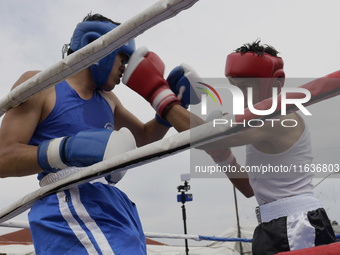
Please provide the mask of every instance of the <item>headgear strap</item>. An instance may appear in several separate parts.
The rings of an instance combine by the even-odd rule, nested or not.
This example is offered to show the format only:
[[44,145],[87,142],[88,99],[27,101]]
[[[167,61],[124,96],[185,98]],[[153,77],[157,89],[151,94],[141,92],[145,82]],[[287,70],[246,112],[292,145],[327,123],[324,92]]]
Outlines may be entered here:
[[261,101],[267,98],[272,89],[274,83],[277,78],[282,78],[282,87],[284,82],[285,74],[283,70],[283,66],[284,64],[282,58],[273,56],[264,52],[263,56],[258,56],[257,53],[249,52],[242,54],[239,52],[234,52],[227,56],[225,71],[225,76],[229,78],[230,77],[237,77],[260,78],[261,84]]

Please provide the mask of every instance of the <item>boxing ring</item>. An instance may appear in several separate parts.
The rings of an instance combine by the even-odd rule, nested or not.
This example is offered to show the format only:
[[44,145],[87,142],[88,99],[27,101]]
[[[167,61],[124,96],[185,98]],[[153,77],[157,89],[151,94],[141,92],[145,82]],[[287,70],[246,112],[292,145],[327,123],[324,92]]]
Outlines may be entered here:
[[[39,199],[50,194],[76,186],[110,174],[115,171],[121,171],[134,168],[175,154],[191,148],[195,148],[207,143],[221,139],[241,131],[248,128],[241,125],[236,125],[233,127],[226,125],[221,125],[214,127],[211,122],[205,124],[172,136],[125,153],[85,168],[81,171],[71,175],[57,182],[53,183],[27,195],[10,206],[0,211],[0,223],[4,222],[16,216],[25,211],[29,208]],[[311,93],[311,98],[307,105],[311,105],[326,99],[336,96],[340,94],[340,71],[338,71],[301,86],[301,88],[308,89]],[[256,116],[247,109],[245,110],[245,114],[234,116],[226,115],[221,118],[229,119],[233,118],[234,122],[248,121],[255,118],[260,119],[273,118],[280,115],[281,106],[280,105],[281,99],[279,95],[278,100],[278,105],[276,109],[272,114],[265,116]],[[256,106],[259,109],[267,109],[267,107],[272,105],[272,99],[270,98],[263,101]],[[287,107],[287,112],[292,112],[298,109],[294,104]],[[302,94],[296,93],[292,93],[289,98],[300,98]]]
[[[70,189],[70,188],[110,174],[115,171],[121,171],[130,169],[156,161],[207,143],[221,139],[246,130],[248,128],[241,125],[233,126],[221,125],[213,127],[211,122],[194,128],[122,154],[88,167],[61,180],[39,189],[26,195],[9,206],[0,210],[0,224],[12,227],[29,227],[26,223],[11,221],[13,217],[17,216],[28,209],[39,199],[62,190]],[[0,116],[5,114],[7,110],[18,105],[38,93],[56,84],[78,72],[88,67],[95,62],[109,54],[122,45],[159,23],[174,16],[195,4],[199,0],[170,0],[158,2],[136,16],[123,23],[118,27],[87,46],[74,53],[52,66],[39,73],[14,89],[4,98],[0,100]],[[340,94],[340,70],[308,83],[299,87],[309,90],[312,98],[304,106],[311,105],[336,96]],[[247,109],[244,115],[231,116],[227,115],[222,118],[232,119],[236,122],[248,121],[252,119],[266,119],[280,116],[281,99],[279,95],[277,108],[272,114],[265,116],[256,116]],[[180,235],[162,234],[169,238],[180,238],[196,240],[205,240],[241,242],[251,242],[250,238],[217,238],[195,235]],[[268,109],[273,104],[270,98],[263,101],[256,106],[257,110]],[[294,105],[289,105],[286,112],[293,112],[299,109]],[[296,93],[290,93],[288,98],[300,98],[302,94]],[[146,233],[146,236],[159,238],[160,234]]]

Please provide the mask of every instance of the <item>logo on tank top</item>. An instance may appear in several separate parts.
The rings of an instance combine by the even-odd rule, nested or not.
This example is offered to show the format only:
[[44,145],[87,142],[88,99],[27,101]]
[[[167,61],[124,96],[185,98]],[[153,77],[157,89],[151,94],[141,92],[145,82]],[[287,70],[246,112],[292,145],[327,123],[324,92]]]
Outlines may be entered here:
[[105,129],[114,130],[114,128],[113,124],[109,123],[106,123],[104,126]]

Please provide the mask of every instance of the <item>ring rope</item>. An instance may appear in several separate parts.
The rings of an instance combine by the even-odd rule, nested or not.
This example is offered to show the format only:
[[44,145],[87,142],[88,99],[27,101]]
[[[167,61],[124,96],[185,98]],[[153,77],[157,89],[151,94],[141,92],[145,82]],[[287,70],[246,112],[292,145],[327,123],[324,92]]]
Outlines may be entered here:
[[9,109],[22,103],[31,97],[50,87],[55,85],[84,69],[106,56],[121,46],[144,32],[159,23],[176,15],[181,11],[189,8],[199,0],[161,0],[151,6],[101,37],[90,44],[82,48],[24,82],[8,93],[5,97],[0,100],[0,117]]
[[[252,238],[244,238],[222,237],[210,236],[198,235],[178,234],[160,233],[148,232],[144,232],[145,237],[150,238],[158,238],[179,239],[188,239],[198,241],[202,241],[204,240],[209,241],[230,242],[252,242]],[[8,221],[0,224],[0,226],[5,227],[20,228],[24,228],[29,229],[30,227],[28,221],[10,220]],[[335,235],[336,238],[340,238],[340,234],[336,234],[338,235]]]
[[147,238],[159,238],[178,239],[188,239],[198,241],[204,241],[202,240],[210,241],[229,242],[252,242],[252,239],[246,238],[242,238],[222,237],[209,236],[197,235],[177,234],[158,233],[146,232],[144,233]]

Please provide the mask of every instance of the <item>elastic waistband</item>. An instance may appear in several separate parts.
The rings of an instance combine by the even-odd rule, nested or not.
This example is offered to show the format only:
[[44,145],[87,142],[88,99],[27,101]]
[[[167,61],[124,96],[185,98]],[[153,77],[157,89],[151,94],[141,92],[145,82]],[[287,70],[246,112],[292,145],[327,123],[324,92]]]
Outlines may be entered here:
[[323,207],[319,200],[316,199],[313,194],[304,194],[290,197],[282,199],[266,204],[260,206],[255,209],[257,217],[259,224],[261,223],[270,222],[271,220],[297,213],[304,212],[315,210]]
[[[70,167],[63,169],[55,173],[50,173],[44,177],[42,179],[39,184],[42,187],[46,186],[50,184],[58,181],[69,176],[70,175],[75,173],[83,169],[85,169],[81,167]],[[104,184],[108,184],[107,179],[106,181],[105,177],[101,177],[88,183],[93,183],[100,182]]]

